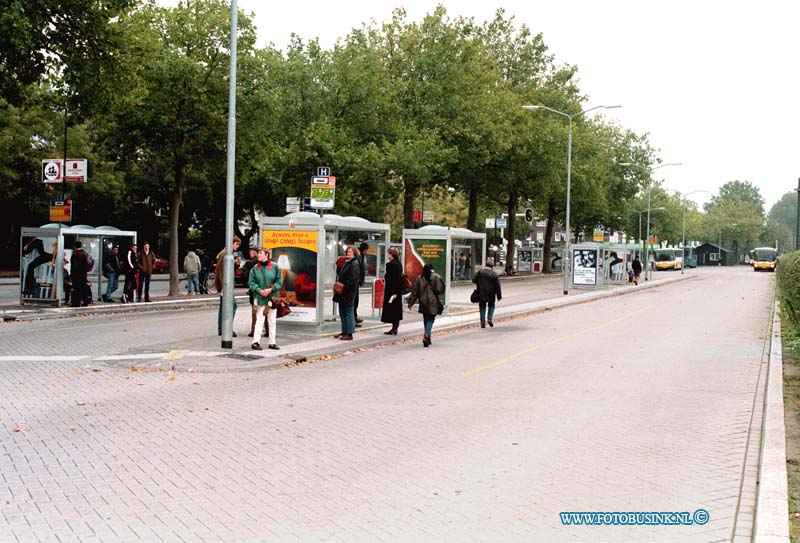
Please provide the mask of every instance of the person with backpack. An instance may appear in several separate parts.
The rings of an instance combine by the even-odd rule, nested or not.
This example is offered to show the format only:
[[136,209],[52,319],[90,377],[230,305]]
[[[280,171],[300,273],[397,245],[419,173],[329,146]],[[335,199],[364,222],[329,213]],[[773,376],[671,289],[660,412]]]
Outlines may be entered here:
[[[494,259],[488,258],[486,262],[486,268],[479,270],[475,275],[472,280],[477,286],[477,290],[481,328],[485,328],[488,321],[488,325],[493,328],[493,317],[495,309],[495,300],[500,301],[502,297],[501,287],[498,275],[494,270]],[[488,320],[487,319],[487,306],[488,308]]]
[[423,347],[429,347],[432,343],[431,337],[433,326],[436,316],[443,313],[444,305],[440,297],[445,294],[445,286],[440,276],[434,272],[432,264],[428,263],[424,265],[421,275],[417,277],[414,283],[408,299],[408,308],[411,309],[416,302],[419,302],[419,311],[423,316],[424,326]]

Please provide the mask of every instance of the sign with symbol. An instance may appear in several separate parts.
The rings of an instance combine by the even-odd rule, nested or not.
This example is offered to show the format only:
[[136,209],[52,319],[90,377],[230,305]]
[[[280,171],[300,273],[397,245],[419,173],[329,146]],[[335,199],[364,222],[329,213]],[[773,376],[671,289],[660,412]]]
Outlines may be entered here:
[[333,209],[334,207],[336,178],[332,176],[325,177],[323,176],[316,176],[311,178],[311,207],[318,209]]
[[413,215],[413,222],[417,223],[421,223],[422,221],[422,211],[418,209],[415,209]]
[[65,173],[65,181],[69,183],[85,183],[87,180],[87,159],[68,159],[66,164]]
[[63,181],[62,172],[63,160],[59,159],[42,159],[42,179],[44,183],[62,183]]
[[495,218],[486,218],[485,221],[485,228],[491,228],[491,229],[495,228]]
[[434,220],[434,212],[431,210],[424,210],[422,218],[422,222],[428,223],[432,223]]
[[328,167],[318,167],[317,170],[317,176],[320,177],[329,177],[331,172],[330,168]]
[[602,227],[596,227],[593,231],[593,241],[598,242],[603,242],[604,240],[604,235],[605,233]]
[[496,221],[496,228],[506,228],[507,226],[507,219],[505,218],[497,218]]

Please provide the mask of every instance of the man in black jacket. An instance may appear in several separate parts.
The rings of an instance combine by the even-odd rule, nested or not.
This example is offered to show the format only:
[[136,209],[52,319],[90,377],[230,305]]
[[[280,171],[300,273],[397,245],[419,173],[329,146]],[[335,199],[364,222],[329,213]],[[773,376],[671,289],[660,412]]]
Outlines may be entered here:
[[122,299],[122,303],[130,303],[134,302],[134,293],[137,288],[137,275],[139,270],[137,254],[137,247],[135,243],[131,245],[122,264],[123,270],[125,277],[124,289]]
[[107,280],[107,286],[105,294],[102,295],[102,300],[106,302],[113,302],[112,295],[117,290],[120,276],[122,271],[119,255],[119,249],[118,245],[114,245],[110,254],[106,256],[103,268],[103,273]]

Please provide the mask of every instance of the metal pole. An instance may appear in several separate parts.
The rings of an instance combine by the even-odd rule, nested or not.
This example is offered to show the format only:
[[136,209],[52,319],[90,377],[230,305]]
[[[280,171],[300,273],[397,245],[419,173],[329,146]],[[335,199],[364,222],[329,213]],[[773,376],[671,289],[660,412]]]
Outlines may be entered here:
[[566,213],[565,236],[565,249],[563,261],[564,275],[564,286],[563,295],[569,295],[569,272],[571,268],[570,241],[570,201],[571,179],[571,157],[572,135],[572,116],[568,116],[569,121],[568,134],[568,162],[567,175],[566,198]]
[[682,258],[681,275],[685,274],[686,260],[685,241],[686,213],[686,201],[684,197],[683,202],[683,210],[682,233]]
[[[645,245],[644,247],[645,281],[649,280],[650,276],[649,254],[650,232],[649,228],[650,226],[651,191],[651,186],[652,184],[651,179],[648,179],[647,202],[647,210],[646,233]],[[650,177],[652,177],[652,168],[650,171]]]
[[721,226],[720,224],[719,230],[719,234],[718,253],[718,266],[721,266]]
[[641,223],[642,215],[643,211],[637,211],[639,220],[638,240],[640,244],[642,242],[641,233],[642,228]]
[[233,349],[233,307],[234,287],[233,276],[234,272],[233,241],[234,187],[235,163],[236,121],[236,84],[238,15],[237,0],[232,0],[231,7],[231,35],[230,60],[229,105],[227,151],[226,194],[226,218],[225,227],[226,249],[223,261],[223,278],[221,348]]

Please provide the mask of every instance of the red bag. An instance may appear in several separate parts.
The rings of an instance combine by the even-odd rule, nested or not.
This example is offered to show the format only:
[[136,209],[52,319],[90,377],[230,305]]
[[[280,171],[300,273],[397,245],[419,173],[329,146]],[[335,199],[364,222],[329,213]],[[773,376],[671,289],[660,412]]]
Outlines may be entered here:
[[413,284],[409,277],[405,274],[402,275],[403,293],[407,295],[411,291]]

